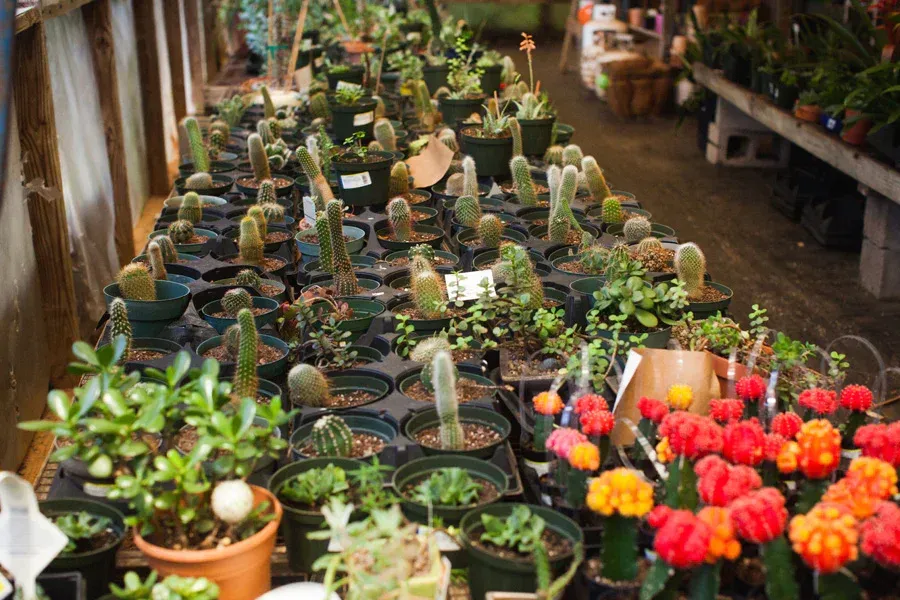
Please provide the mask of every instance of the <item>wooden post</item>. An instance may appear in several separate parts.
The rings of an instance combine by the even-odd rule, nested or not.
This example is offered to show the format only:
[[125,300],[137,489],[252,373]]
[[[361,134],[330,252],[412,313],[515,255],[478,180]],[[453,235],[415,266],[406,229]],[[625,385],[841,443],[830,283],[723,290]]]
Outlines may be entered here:
[[133,231],[133,220],[130,203],[122,119],[117,78],[114,41],[112,29],[110,0],[96,0],[84,6],[82,10],[91,46],[94,68],[103,123],[112,182],[115,213],[114,230],[114,239],[120,266],[127,264],[134,256]]
[[565,25],[565,33],[560,57],[559,68],[564,75],[568,70],[568,57],[569,51],[574,39],[577,39],[578,33],[580,26],[577,19],[578,5],[578,0],[570,0],[570,10]]
[[33,242],[41,288],[44,316],[48,331],[53,337],[53,343],[48,344],[48,358],[51,368],[51,381],[55,384],[65,383],[65,371],[72,343],[80,337],[76,306],[72,262],[69,250],[69,236],[64,202],[62,195],[63,189],[44,24],[40,22],[17,35],[13,86],[17,117],[26,182],[41,177],[46,185],[59,191],[61,197],[52,200],[32,196],[28,202]]
[[157,25],[154,17],[153,0],[132,0],[134,14],[135,36],[143,97],[142,108],[146,141],[148,177],[151,195],[168,195],[170,186],[167,162],[163,106],[156,32]]
[[186,94],[182,42],[179,0],[164,0],[163,5],[164,22],[167,45],[172,88],[174,112],[176,119],[179,123],[187,114]]
[[212,82],[219,69],[217,42],[220,27],[216,12],[215,3],[211,2],[203,2],[204,12],[203,16],[205,51],[207,70],[207,82]]
[[201,44],[201,37],[202,27],[197,0],[184,0],[185,22],[188,45],[187,49],[191,73],[192,94],[194,104],[198,114],[203,114],[205,105],[204,94],[205,83],[203,76],[203,60]]

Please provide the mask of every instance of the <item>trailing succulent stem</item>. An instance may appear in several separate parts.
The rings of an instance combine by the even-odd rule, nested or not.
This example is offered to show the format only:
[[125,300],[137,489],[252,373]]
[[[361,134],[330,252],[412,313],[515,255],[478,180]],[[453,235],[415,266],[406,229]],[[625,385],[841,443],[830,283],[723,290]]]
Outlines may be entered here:
[[232,318],[236,318],[241,310],[246,309],[252,309],[252,298],[248,292],[241,288],[236,288],[227,291],[223,296],[221,302],[222,307],[226,313]]
[[124,300],[120,298],[114,298],[109,306],[110,324],[110,337],[113,341],[119,335],[126,337],[126,347],[123,355],[123,359],[128,357],[131,351],[132,339],[132,329],[128,318],[128,314],[126,304]]
[[465,436],[459,420],[459,411],[456,386],[456,370],[451,353],[446,350],[440,350],[435,355],[432,362],[432,369],[435,403],[440,422],[440,435],[442,448],[446,450],[462,450],[465,445]]
[[202,134],[198,123],[196,119],[192,117],[188,117],[183,122],[188,138],[195,173],[208,173],[210,169],[210,161],[208,152],[204,144]]
[[195,225],[202,220],[202,206],[200,196],[195,192],[191,191],[186,193],[183,198],[180,206],[177,212],[177,218],[180,220],[186,220]]
[[521,205],[529,207],[538,205],[538,199],[535,192],[533,179],[531,173],[531,169],[527,159],[523,156],[517,155],[510,160],[510,169],[516,188],[517,196]]
[[652,228],[650,222],[643,216],[639,215],[628,219],[624,224],[623,231],[626,242],[630,244],[637,243],[646,238],[651,237],[652,233]]
[[402,161],[398,161],[391,168],[389,188],[389,197],[393,197],[406,195],[409,191],[409,172],[406,163]]
[[256,181],[260,181],[267,180],[272,178],[269,162],[264,143],[261,137],[257,134],[250,134],[247,141],[249,158],[254,174]]
[[390,225],[397,241],[405,242],[409,240],[412,232],[412,218],[409,205],[405,199],[398,197],[390,201],[387,208]]
[[674,265],[678,279],[684,282],[684,289],[688,293],[688,297],[697,297],[704,286],[704,278],[706,270],[706,262],[704,254],[696,244],[692,243],[686,243],[679,246],[675,254]]
[[330,397],[330,390],[328,380],[315,366],[307,364],[299,364],[290,370],[288,377],[288,385],[292,402],[296,405],[311,407],[321,407],[326,405]]
[[499,217],[493,214],[485,214],[480,219],[478,223],[478,232],[482,245],[491,248],[498,248],[502,239],[503,229],[503,224]]
[[144,265],[136,263],[130,263],[122,268],[117,277],[117,283],[121,297],[127,300],[148,301],[153,301],[157,299],[155,283],[147,268]]
[[264,258],[264,244],[259,232],[257,222],[251,217],[247,216],[242,219],[240,224],[239,251],[241,261],[245,263],[258,265],[262,263]]
[[482,215],[481,207],[478,199],[473,196],[464,195],[457,198],[454,207],[456,218],[461,225],[472,228],[477,227]]
[[257,364],[258,336],[252,311],[248,308],[241,308],[237,315],[239,331],[239,340],[237,360],[232,386],[232,392],[235,397],[241,399],[248,398],[256,400],[258,388]]
[[[156,241],[152,241],[148,246],[148,252],[150,268],[152,275],[155,280],[167,280],[167,272],[165,268],[165,263],[160,246]],[[160,236],[160,239],[169,239],[165,236]]]
[[316,421],[312,428],[312,432],[310,438],[317,455],[321,457],[346,457],[351,454],[353,446],[353,434],[346,422],[340,417],[336,415],[325,415]]
[[585,156],[581,162],[581,167],[585,177],[587,185],[592,197],[595,202],[600,202],[611,196],[611,191],[608,186],[602,171],[597,163],[596,159],[591,156]]
[[359,285],[350,260],[343,235],[343,206],[339,200],[330,200],[327,205],[326,209],[329,226],[332,257],[334,289],[337,296],[351,296],[359,293]]
[[440,275],[432,271],[426,271],[416,274],[411,280],[411,290],[415,306],[425,319],[436,319],[442,315],[447,301],[446,291]]

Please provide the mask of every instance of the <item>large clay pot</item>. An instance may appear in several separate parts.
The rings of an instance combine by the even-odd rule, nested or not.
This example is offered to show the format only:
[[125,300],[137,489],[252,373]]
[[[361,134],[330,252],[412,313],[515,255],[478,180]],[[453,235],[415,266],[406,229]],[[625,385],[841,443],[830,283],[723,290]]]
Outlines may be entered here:
[[[865,143],[866,137],[873,124],[871,120],[867,118],[863,118],[854,122],[851,126],[845,126],[841,133],[841,138],[846,142],[853,145],[859,146]],[[845,121],[860,114],[858,110],[851,109],[847,109]]]
[[794,115],[801,120],[814,123],[818,123],[822,113],[822,109],[817,105],[802,105],[798,104],[794,111]]
[[673,86],[673,82],[670,76],[666,75],[664,76],[659,76],[653,79],[653,101],[652,114],[658,116],[663,114],[669,106]]
[[636,27],[643,27],[645,23],[644,22],[644,8],[630,8],[628,11],[628,15],[629,25]]
[[271,588],[270,564],[276,535],[283,513],[281,504],[267,489],[251,485],[255,506],[266,500],[274,511],[276,517],[254,535],[247,539],[236,543],[224,549],[178,551],[157,546],[147,541],[136,530],[134,541],[139,550],[146,556],[149,567],[159,572],[161,576],[176,575],[187,577],[205,577],[216,583],[221,591],[220,600],[245,600],[257,598]]
[[629,80],[622,78],[617,78],[611,82],[607,92],[607,100],[613,113],[620,117],[626,118],[631,116],[631,106],[632,86]]
[[649,114],[654,105],[654,82],[652,78],[648,77],[639,77],[631,80],[633,91],[630,106],[630,111],[633,116],[645,116]]

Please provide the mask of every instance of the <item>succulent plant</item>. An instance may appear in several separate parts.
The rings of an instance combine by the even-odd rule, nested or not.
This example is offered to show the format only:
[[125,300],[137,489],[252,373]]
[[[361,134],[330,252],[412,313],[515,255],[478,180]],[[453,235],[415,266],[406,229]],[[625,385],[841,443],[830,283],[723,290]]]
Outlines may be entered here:
[[639,242],[637,246],[637,251],[640,255],[654,250],[658,250],[664,248],[661,242],[657,237],[649,236],[651,237],[646,237]]
[[117,282],[121,296],[124,300],[153,301],[157,299],[156,288],[155,283],[147,268],[143,264],[131,263],[122,268],[117,276]]
[[434,392],[433,377],[433,360],[437,353],[441,351],[451,351],[451,345],[448,339],[442,335],[438,335],[418,341],[410,353],[410,359],[424,364],[420,373],[420,380],[426,390],[432,393]]
[[623,231],[626,242],[630,244],[639,242],[644,239],[651,236],[652,232],[651,223],[644,216],[638,215],[627,220],[624,224]]
[[325,415],[317,420],[313,425],[310,437],[313,447],[319,457],[346,457],[351,454],[353,446],[353,433],[345,421],[337,415]]
[[387,207],[388,216],[390,225],[397,241],[404,242],[408,240],[412,232],[412,218],[409,205],[405,199],[401,197],[397,197],[390,201]]
[[240,343],[240,326],[236,323],[226,329],[223,335],[222,345],[226,348],[231,358],[236,362],[239,355]]
[[476,168],[474,160],[471,156],[467,156],[462,159],[463,175],[463,195],[470,195],[477,198],[479,195],[479,189]]
[[509,119],[508,126],[510,132],[512,136],[513,148],[513,157],[523,156],[522,130],[517,119],[514,117]]
[[493,214],[484,214],[478,222],[478,232],[482,245],[489,248],[498,248],[503,235],[503,223],[497,215]]
[[472,228],[477,227],[482,215],[481,207],[479,201],[475,196],[464,195],[457,198],[454,208],[456,219],[462,226]]
[[187,244],[194,237],[195,233],[193,224],[189,221],[179,219],[169,224],[167,231],[168,236],[174,244]]
[[121,298],[114,298],[109,306],[110,326],[110,337],[113,341],[118,336],[125,336],[126,340],[126,346],[122,359],[126,359],[130,353],[132,342],[132,329],[128,317],[127,307],[125,301]]
[[384,146],[376,140],[371,140],[368,145],[367,148],[369,152],[384,151]]
[[433,248],[426,244],[419,244],[412,247],[408,251],[408,255],[410,263],[411,278],[423,271],[433,271],[433,264],[435,257],[435,253]]
[[706,262],[704,254],[696,244],[692,243],[686,243],[680,245],[676,251],[674,261],[674,266],[678,279],[684,282],[684,289],[687,293],[689,298],[698,296],[704,285],[704,278],[706,271]]
[[246,216],[240,221],[240,230],[238,247],[241,261],[245,263],[258,265],[263,262],[264,256],[264,244],[259,232],[256,221],[252,217]]
[[[220,482],[216,485],[210,498],[212,511],[215,516],[229,525],[235,525],[246,519],[253,507],[254,501],[253,491],[247,483],[239,478]],[[157,598],[155,594],[153,600],[175,600],[175,596],[169,596],[164,599]]]
[[187,192],[182,199],[182,201],[177,213],[178,220],[186,220],[195,225],[202,220],[202,208],[200,196],[195,192]]
[[269,91],[267,85],[262,85],[260,88],[260,93],[263,101],[264,111],[264,115],[266,119],[273,118],[275,117],[276,110]]
[[307,148],[303,146],[299,146],[296,151],[297,158],[310,184],[311,192],[314,187],[323,203],[327,203],[334,199],[334,195],[328,182]]
[[314,118],[318,118],[326,120],[331,120],[331,113],[327,98],[324,92],[317,92],[311,96],[309,102],[310,108],[310,112]]
[[183,122],[187,135],[192,157],[193,165],[195,173],[207,173],[210,169],[210,162],[208,152],[203,142],[203,137],[197,120],[193,117],[187,117]]
[[268,157],[265,148],[265,144],[259,134],[255,133],[249,135],[247,141],[249,158],[256,181],[262,181],[272,178]]
[[418,273],[411,279],[411,290],[414,303],[419,312],[427,319],[435,319],[441,316],[447,300],[446,290],[440,275],[431,270]]
[[[149,258],[150,270],[152,275],[155,280],[167,280],[167,273],[164,262],[162,252],[159,245],[156,241],[151,241],[148,246],[147,253]],[[167,236],[160,236],[160,239],[168,239]]]
[[267,223],[284,223],[285,219],[285,208],[276,202],[268,202],[264,203],[260,203],[259,206]]
[[161,251],[162,257],[164,263],[176,263],[179,258],[174,244],[167,234],[166,236],[157,236],[152,243],[156,243]]
[[466,195],[465,190],[465,177],[463,173],[458,172],[450,175],[446,181],[445,190],[447,195],[459,197]]
[[573,166],[577,168],[581,166],[583,158],[583,153],[579,146],[574,144],[568,144],[563,150],[562,162],[564,166]]
[[566,243],[569,233],[573,226],[579,227],[572,212],[570,203],[574,201],[577,184],[577,169],[570,165],[564,168],[561,175],[559,185],[551,196],[551,202],[548,226],[548,233],[550,241],[554,243]]
[[333,273],[333,256],[331,246],[330,229],[326,211],[317,212],[315,227],[319,243],[319,260],[321,269],[326,272]]
[[288,385],[292,402],[296,405],[311,407],[321,407],[326,405],[330,397],[330,387],[327,379],[315,366],[308,364],[298,364],[290,370],[288,377]]
[[241,288],[236,288],[227,291],[223,296],[221,300],[221,305],[225,313],[233,318],[237,318],[239,312],[243,309],[252,309],[252,298],[248,292]]
[[595,202],[600,202],[609,197],[611,193],[604,176],[595,158],[591,156],[585,156],[581,162],[581,167],[586,179],[586,183],[592,197]]
[[248,398],[256,400],[258,385],[257,366],[258,336],[252,311],[248,308],[241,308],[237,315],[239,331],[239,341],[236,365],[232,385],[232,395],[239,399]]
[[523,156],[517,155],[510,160],[510,169],[517,191],[516,193],[521,205],[528,207],[538,205],[538,198],[535,192],[533,179],[531,173],[531,169],[527,159]]
[[544,162],[550,165],[563,166],[563,154],[564,148],[559,145],[551,145],[546,150],[543,158]]
[[277,194],[274,180],[270,179],[265,179],[260,181],[259,180],[256,200],[257,204],[277,204]]
[[516,294],[529,294],[529,300],[527,306],[530,310],[542,308],[544,299],[543,290],[543,285],[540,278],[534,270],[534,266],[525,248],[516,244],[506,244],[500,249],[501,259],[495,272],[500,275],[499,281],[504,282]]
[[456,134],[451,128],[443,128],[440,132],[438,136],[439,141],[452,150],[456,155],[460,150],[457,139]]
[[398,161],[392,166],[390,175],[389,192],[390,197],[406,195],[409,191],[409,173],[407,164],[402,161]]
[[440,435],[442,448],[446,450],[462,450],[465,446],[465,436],[459,420],[459,410],[457,397],[456,382],[457,372],[450,352],[446,350],[439,350],[435,355],[432,362],[432,369],[435,403],[440,423]]
[[329,225],[333,272],[334,290],[337,296],[351,296],[359,293],[359,285],[350,260],[343,234],[343,206],[339,200],[332,200],[327,204],[326,211]]
[[380,143],[384,150],[393,152],[397,150],[395,132],[390,120],[383,118],[376,120],[374,127],[374,138]]
[[607,197],[602,204],[601,218],[604,223],[609,224],[613,224],[622,223],[624,219],[622,207],[618,199],[614,197]]
[[267,226],[267,221],[264,213],[262,209],[259,205],[252,205],[245,214],[256,222],[258,232],[261,239],[264,241],[268,233]]
[[259,291],[264,282],[262,278],[254,269],[243,269],[237,273],[234,279],[236,285],[251,287]]
[[214,184],[212,177],[209,173],[203,172],[196,172],[187,177],[184,184],[184,188],[188,190],[197,190],[199,191],[208,190],[212,188]]

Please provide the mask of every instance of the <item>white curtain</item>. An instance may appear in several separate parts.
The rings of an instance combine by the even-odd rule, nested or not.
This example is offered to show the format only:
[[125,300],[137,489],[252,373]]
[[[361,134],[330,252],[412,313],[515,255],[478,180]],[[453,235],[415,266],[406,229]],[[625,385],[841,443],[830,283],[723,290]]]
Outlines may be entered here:
[[185,2],[189,2],[194,0],[179,0],[178,4],[179,8],[180,22],[183,71],[184,71],[184,83],[186,99],[186,111],[188,115],[193,115],[197,113],[197,108],[194,103],[193,96],[192,74],[189,55],[188,35],[197,35],[197,32],[188,32],[185,11]]
[[83,334],[89,333],[106,308],[101,289],[115,278],[118,263],[114,243],[114,208],[111,177],[91,51],[81,11],[77,10],[46,21],[46,36],[65,202],[78,310]]
[[178,148],[178,126],[175,118],[172,86],[163,10],[163,0],[153,0],[154,6],[154,16],[156,23],[156,30],[163,110],[164,130],[166,145],[166,162],[171,167],[180,164]]

